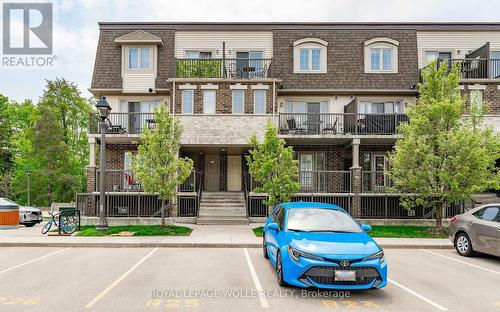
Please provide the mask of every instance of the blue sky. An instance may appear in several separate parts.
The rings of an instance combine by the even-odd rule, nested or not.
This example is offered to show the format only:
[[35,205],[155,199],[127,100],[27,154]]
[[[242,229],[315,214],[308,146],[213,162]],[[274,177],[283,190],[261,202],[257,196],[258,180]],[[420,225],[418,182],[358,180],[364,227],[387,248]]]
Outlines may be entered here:
[[[45,79],[52,79],[62,77],[74,82],[78,85],[84,96],[91,96],[87,89],[90,83],[98,36],[98,21],[195,21],[199,22],[264,21],[281,22],[304,21],[333,22],[346,21],[351,22],[374,21],[411,22],[420,21],[442,21],[500,22],[500,1],[482,0],[471,1],[455,0],[342,0],[254,0],[250,1],[232,0],[144,0],[140,1],[120,0],[54,0],[55,23],[54,28],[54,54],[58,57],[56,67],[49,69],[7,69],[0,67],[0,93],[19,101],[29,98],[37,101],[45,85]],[[17,2],[0,0],[0,2]],[[26,0],[21,2],[38,2]]]

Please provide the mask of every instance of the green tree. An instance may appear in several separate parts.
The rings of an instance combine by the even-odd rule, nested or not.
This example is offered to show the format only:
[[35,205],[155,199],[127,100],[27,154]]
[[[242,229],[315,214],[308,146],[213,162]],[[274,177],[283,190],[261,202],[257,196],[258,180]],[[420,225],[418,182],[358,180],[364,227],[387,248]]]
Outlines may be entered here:
[[32,172],[32,179],[35,192],[35,200],[45,203],[49,205],[55,201],[67,201],[71,200],[78,189],[78,183],[72,171],[72,165],[69,160],[71,152],[64,139],[64,132],[54,113],[50,110],[41,108],[35,123],[33,138],[33,144],[34,150],[33,154],[36,158],[35,163],[36,167]]
[[47,85],[38,105],[42,109],[50,110],[56,118],[56,121],[62,131],[62,137],[64,142],[68,147],[70,152],[68,158],[71,170],[71,174],[78,184],[78,189],[82,191],[85,189],[85,166],[87,165],[89,154],[89,149],[87,131],[89,123],[89,117],[92,109],[91,102],[82,97],[77,85],[64,79],[57,78],[54,80],[47,80]]
[[152,130],[145,128],[141,136],[141,142],[139,146],[137,155],[132,157],[132,169],[138,180],[144,188],[146,192],[157,193],[162,203],[161,212],[162,226],[165,226],[165,201],[169,200],[173,201],[176,195],[177,187],[183,183],[189,176],[193,169],[193,161],[188,158],[180,158],[179,155],[182,126],[179,121],[169,114],[165,109],[165,105],[161,105],[160,109],[154,112],[155,126]]
[[266,128],[264,139],[261,144],[255,135],[251,137],[249,142],[251,149],[249,153],[246,157],[250,175],[262,186],[255,188],[254,192],[265,193],[269,196],[265,203],[267,205],[273,206],[282,202],[288,201],[291,194],[298,191],[300,187],[298,180],[298,161],[293,158],[294,153],[292,147],[286,147],[284,140],[277,137],[277,130],[270,121]]
[[416,105],[409,110],[409,122],[400,125],[399,132],[401,136],[396,142],[394,151],[390,154],[391,174],[395,185],[392,191],[411,195],[402,197],[404,207],[409,208],[415,205],[433,208],[436,212],[436,227],[442,227],[442,208],[458,201],[471,199],[473,194],[492,188],[500,188],[500,175],[495,165],[496,159],[500,158],[500,140],[490,127],[481,126],[483,109],[470,108],[467,112],[459,88],[459,68],[455,66],[450,69],[444,63],[439,66],[428,66],[423,72],[424,83],[419,86],[420,95]]
[[13,158],[11,139],[12,137],[12,126],[10,113],[9,106],[9,102],[8,98],[0,94],[0,176],[11,169]]

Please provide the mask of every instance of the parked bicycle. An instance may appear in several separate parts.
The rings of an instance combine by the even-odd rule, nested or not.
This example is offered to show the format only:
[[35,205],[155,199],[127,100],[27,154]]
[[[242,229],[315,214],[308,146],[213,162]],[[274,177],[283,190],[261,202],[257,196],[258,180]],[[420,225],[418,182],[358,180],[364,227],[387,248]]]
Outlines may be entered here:
[[54,225],[58,228],[60,228],[63,232],[67,234],[71,234],[75,232],[77,228],[77,223],[74,218],[75,217],[69,216],[61,216],[61,218],[59,218],[59,213],[53,213],[49,212],[50,216],[51,216],[51,220],[44,225],[42,229],[42,234],[45,234],[49,232],[52,226],[53,225]]

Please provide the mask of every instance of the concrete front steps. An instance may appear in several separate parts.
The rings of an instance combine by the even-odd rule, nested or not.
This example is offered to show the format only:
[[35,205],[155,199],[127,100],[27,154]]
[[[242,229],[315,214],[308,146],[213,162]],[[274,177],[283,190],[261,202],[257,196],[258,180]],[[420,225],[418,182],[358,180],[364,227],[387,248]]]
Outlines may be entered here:
[[199,216],[197,220],[197,224],[226,225],[249,224],[248,218],[246,216],[246,209],[244,197],[244,192],[203,192],[201,198]]

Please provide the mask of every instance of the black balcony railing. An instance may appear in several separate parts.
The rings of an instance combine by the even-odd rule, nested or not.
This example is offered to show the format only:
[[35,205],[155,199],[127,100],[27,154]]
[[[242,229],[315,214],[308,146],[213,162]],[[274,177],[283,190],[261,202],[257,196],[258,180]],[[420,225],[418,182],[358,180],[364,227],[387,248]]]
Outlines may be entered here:
[[279,113],[279,128],[280,134],[290,134],[307,135],[330,134],[342,135],[355,134],[369,134],[392,135],[397,134],[397,128],[400,123],[408,121],[407,115],[398,113],[378,114],[332,113]]
[[[459,73],[461,79],[500,79],[500,59],[472,58],[467,58],[465,59],[439,59],[436,63],[436,67],[444,63],[450,68],[454,65],[459,66]],[[419,82],[423,82],[422,75]],[[425,70],[425,66],[424,68],[421,70]]]
[[[112,134],[139,134],[143,132],[144,128],[148,127],[149,128],[154,127],[155,123],[154,117],[154,113],[143,113],[129,112],[127,113],[110,113],[108,118],[110,124],[108,128],[107,133]],[[99,119],[95,113],[92,113],[90,120],[89,131],[91,134],[95,134],[99,133]]]
[[362,193],[387,193],[387,188],[392,187],[393,183],[389,175],[389,172],[385,171],[362,171]]
[[271,78],[271,59],[255,59],[240,58],[236,59],[176,59],[176,78],[216,78],[239,79],[254,79]]
[[[140,192],[144,191],[144,190],[137,178],[133,174],[132,170],[106,170],[105,183],[105,191],[122,192]],[[198,189],[201,182],[200,173],[192,171],[190,175],[179,187],[179,192],[196,192]],[[100,170],[96,170],[96,191],[100,191],[100,181],[99,177],[100,173]]]
[[[298,181],[300,185],[299,193],[347,193],[351,192],[351,175],[350,171],[300,171],[298,175]],[[252,192],[261,185],[248,174],[245,177],[245,186],[248,188],[247,193]]]

